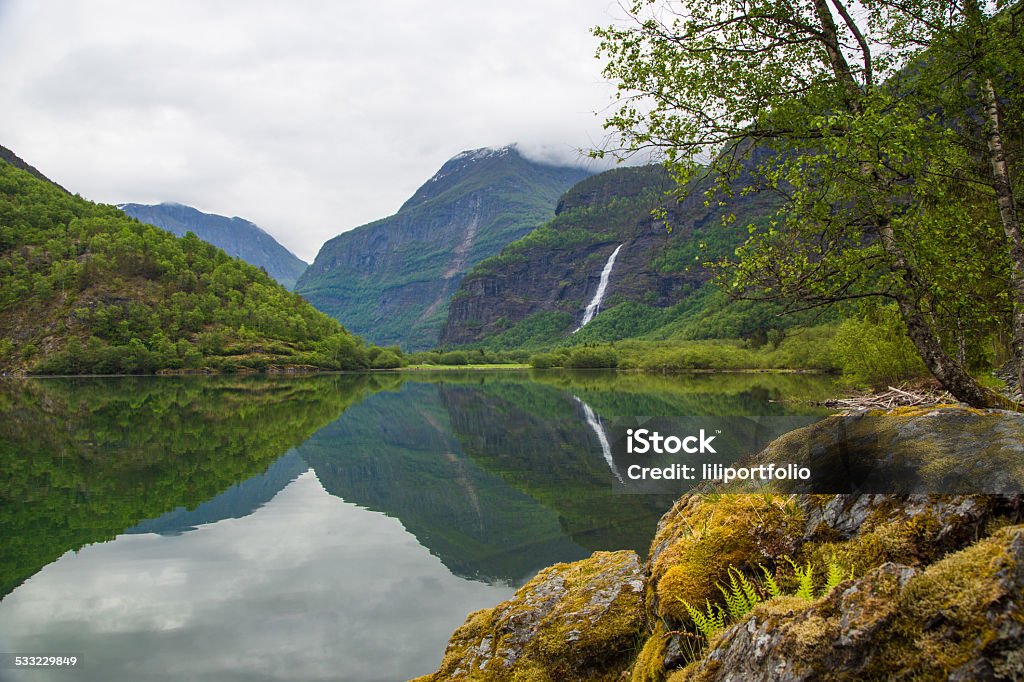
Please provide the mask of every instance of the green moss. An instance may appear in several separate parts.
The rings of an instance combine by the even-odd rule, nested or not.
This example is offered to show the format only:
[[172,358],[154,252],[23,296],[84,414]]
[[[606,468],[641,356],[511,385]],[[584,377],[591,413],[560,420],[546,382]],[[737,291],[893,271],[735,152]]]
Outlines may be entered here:
[[1022,623],[1021,608],[1024,604],[1024,595],[1007,591],[1014,583],[1004,578],[1020,571],[1017,560],[1010,548],[1012,542],[1022,542],[1023,525],[1003,529],[993,536],[946,558],[910,580],[900,596],[897,608],[898,618],[892,630],[893,668],[923,677],[941,677],[964,664],[997,639],[998,633],[989,611],[1007,598],[1016,603],[1016,619]]
[[786,506],[786,498],[777,496],[745,495],[727,495],[696,503],[692,500],[674,516],[664,521],[654,541],[653,548],[665,541],[666,546],[658,555],[652,569],[659,615],[683,623],[691,621],[683,602],[692,604],[721,603],[723,594],[715,587],[718,582],[728,583],[730,567],[753,572],[761,562],[773,562],[785,555],[792,554],[803,532],[803,518],[795,509]]
[[655,627],[653,632],[644,644],[633,665],[630,678],[631,682],[662,682],[665,677],[664,659],[666,653],[668,632],[664,624],[659,622]]
[[460,679],[470,669],[474,680],[541,682],[580,679],[611,682],[618,679],[633,657],[643,625],[642,594],[643,590],[638,557],[632,552],[597,552],[588,559],[570,564],[557,564],[542,571],[512,598],[493,609],[475,612],[452,636],[439,670],[432,679]]

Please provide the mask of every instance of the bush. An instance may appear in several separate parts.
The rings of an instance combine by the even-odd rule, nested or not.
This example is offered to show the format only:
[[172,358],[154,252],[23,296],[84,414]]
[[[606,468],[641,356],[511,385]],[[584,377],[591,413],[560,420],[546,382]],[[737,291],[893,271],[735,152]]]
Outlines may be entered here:
[[607,346],[601,346],[599,347],[579,347],[572,349],[565,364],[566,367],[577,368],[615,368],[618,364],[618,355],[614,348]]
[[439,363],[443,365],[465,365],[469,364],[468,355],[462,351],[450,351],[440,355],[439,359]]
[[563,366],[564,357],[555,353],[538,353],[529,357],[529,363],[533,368],[540,369],[548,369]]
[[837,360],[843,372],[855,383],[872,386],[882,386],[929,374],[906,332],[904,325],[895,306],[886,306],[869,311],[864,317],[848,319],[839,326],[833,342]]
[[373,369],[394,369],[402,366],[401,360],[396,353],[389,349],[382,349],[373,360],[371,365]]

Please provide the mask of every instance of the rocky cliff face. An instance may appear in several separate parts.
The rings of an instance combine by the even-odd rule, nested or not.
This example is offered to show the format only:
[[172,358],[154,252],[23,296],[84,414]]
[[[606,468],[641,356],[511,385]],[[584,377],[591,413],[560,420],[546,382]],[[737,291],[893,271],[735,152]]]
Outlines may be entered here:
[[157,226],[179,236],[191,231],[201,239],[223,249],[229,254],[265,270],[267,274],[286,287],[291,290],[307,264],[294,255],[258,226],[239,217],[229,217],[204,213],[190,207],[174,203],[147,205],[129,203],[117,206],[125,213],[143,222]]
[[[726,211],[714,202],[707,207],[700,182],[683,203],[672,202],[664,195],[674,184],[661,166],[615,169],[580,182],[560,199],[555,220],[505,248],[500,255],[480,264],[463,281],[454,298],[440,339],[443,345],[467,345],[508,332],[546,315],[554,341],[580,327],[585,308],[599,288],[603,268],[621,243],[600,309],[606,311],[629,303],[659,310],[680,303],[710,279],[710,274],[701,264],[706,257],[728,254],[744,237],[746,225],[754,218],[767,215],[776,204],[768,195],[754,194],[734,198],[728,209],[737,215],[736,227],[724,227],[721,220]],[[661,207],[667,211],[667,221],[652,217],[652,210]],[[633,319],[623,332],[642,333]]]
[[[1019,495],[693,495],[682,496],[661,520],[643,571],[628,572],[629,557],[597,553],[588,560],[544,570],[505,604],[472,615],[452,638],[439,671],[421,680],[630,680],[640,682],[783,680],[1016,680],[1024,678],[1024,502]],[[1002,429],[1024,429],[1024,415],[1006,413],[989,423],[994,431],[963,433],[958,410],[924,410],[935,434],[962,437],[965,448],[984,449]],[[880,418],[876,444],[862,443],[860,448],[885,448],[890,427]],[[739,584],[750,586],[752,608],[736,609]],[[707,629],[699,614],[720,614],[720,626]],[[595,593],[607,596],[599,602],[617,608],[592,608]]]
[[398,343],[407,348],[420,349],[435,346],[452,296],[466,272],[478,262],[497,253],[504,246],[550,218],[559,196],[570,186],[589,174],[582,169],[542,165],[523,158],[514,147],[466,151],[449,160],[392,216],[341,234],[325,244],[295,289],[322,311],[344,321],[347,327],[379,344]]

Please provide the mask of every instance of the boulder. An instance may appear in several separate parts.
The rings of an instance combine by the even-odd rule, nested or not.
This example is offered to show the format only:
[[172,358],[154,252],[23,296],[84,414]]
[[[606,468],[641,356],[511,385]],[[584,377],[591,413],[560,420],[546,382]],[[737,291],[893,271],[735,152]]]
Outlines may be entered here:
[[700,660],[669,676],[670,682],[719,682],[769,680],[784,682],[823,680],[903,679],[926,680],[1018,680],[1024,678],[1024,525],[1002,528],[991,537],[921,570],[892,563],[883,564],[860,578],[843,584],[817,602],[784,597],[765,602],[710,643],[709,650]]
[[643,601],[645,582],[640,560],[633,551],[597,552],[583,561],[557,564],[544,570],[516,592],[513,598],[493,608],[474,612],[452,636],[439,669],[436,673],[420,678],[419,682],[439,682],[443,680],[515,680],[538,682],[576,680],[617,680],[633,658],[644,622]]

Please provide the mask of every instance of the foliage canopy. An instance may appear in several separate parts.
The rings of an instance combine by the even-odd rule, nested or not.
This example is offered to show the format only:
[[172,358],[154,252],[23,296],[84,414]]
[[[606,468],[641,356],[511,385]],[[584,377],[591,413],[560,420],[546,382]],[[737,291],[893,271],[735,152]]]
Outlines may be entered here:
[[783,198],[776,220],[751,226],[748,240],[733,256],[718,261],[720,280],[734,295],[783,301],[797,310],[871,296],[896,304],[909,336],[930,371],[958,397],[975,405],[999,402],[965,371],[973,357],[988,360],[1013,325],[1015,354],[1024,354],[1024,259],[1013,204],[1014,155],[1004,151],[1020,142],[1020,103],[1013,84],[1020,82],[1023,45],[1018,27],[1020,7],[1001,2],[983,7],[954,0],[868,0],[849,7],[840,0],[638,0],[629,7],[633,24],[596,29],[607,76],[619,83],[618,108],[605,124],[620,134],[622,154],[651,148],[660,151],[682,189],[703,162],[716,183],[707,200],[726,202],[737,193],[770,191]]

